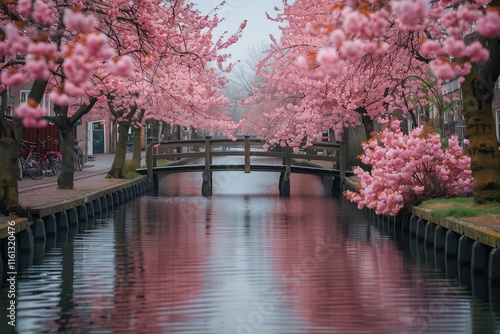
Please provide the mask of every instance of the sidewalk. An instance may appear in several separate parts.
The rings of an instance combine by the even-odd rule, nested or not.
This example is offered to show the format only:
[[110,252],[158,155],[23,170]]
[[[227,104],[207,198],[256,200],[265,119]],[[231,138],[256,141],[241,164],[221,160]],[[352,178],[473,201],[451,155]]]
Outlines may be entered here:
[[[33,180],[26,174],[22,180],[18,181],[19,199],[20,204],[27,208],[41,207],[49,204],[64,201],[90,193],[94,192],[101,189],[119,184],[128,181],[127,179],[118,179],[104,178],[109,171],[114,159],[115,154],[100,154],[95,161],[88,161],[84,166],[83,171],[74,171],[74,189],[70,190],[60,190],[57,186],[57,176],[47,176],[40,180]],[[128,154],[126,159],[130,158]]]

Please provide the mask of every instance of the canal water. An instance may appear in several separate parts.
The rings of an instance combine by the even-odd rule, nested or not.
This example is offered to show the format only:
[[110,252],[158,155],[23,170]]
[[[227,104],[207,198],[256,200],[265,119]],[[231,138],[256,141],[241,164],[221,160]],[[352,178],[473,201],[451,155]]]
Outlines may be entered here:
[[[343,199],[325,196],[322,184],[316,176],[292,175],[291,198],[279,198],[278,193],[278,174],[264,173],[214,172],[214,190],[211,198],[200,197],[201,177],[195,174],[178,174],[161,178],[159,196],[144,196],[44,243],[38,243],[33,266],[19,272],[17,279],[17,333],[185,333],[215,334],[258,333],[269,334],[302,333],[500,333],[499,291],[489,287],[485,275],[472,275],[468,267],[462,267],[396,229],[378,224]],[[9,333],[5,311],[6,301],[2,301],[0,333]],[[3,299],[7,292],[5,285],[0,292]]]

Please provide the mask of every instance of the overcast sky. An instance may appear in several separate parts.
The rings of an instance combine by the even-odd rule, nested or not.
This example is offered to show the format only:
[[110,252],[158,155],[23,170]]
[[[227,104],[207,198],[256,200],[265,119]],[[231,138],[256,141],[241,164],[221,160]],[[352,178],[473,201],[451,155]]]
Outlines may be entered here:
[[[282,0],[226,0],[226,5],[218,12],[218,16],[225,19],[221,24],[219,29],[215,31],[214,37],[218,37],[223,32],[227,30],[230,36],[237,31],[240,24],[246,19],[248,23],[243,33],[243,37],[227,51],[232,54],[231,62],[245,58],[245,52],[254,47],[259,47],[263,41],[267,47],[270,43],[269,35],[273,34],[278,40],[280,36],[280,32],[276,23],[268,20],[266,16],[267,11],[272,17],[276,16],[275,6],[282,10]],[[191,0],[203,14],[207,14],[218,4],[223,0]]]

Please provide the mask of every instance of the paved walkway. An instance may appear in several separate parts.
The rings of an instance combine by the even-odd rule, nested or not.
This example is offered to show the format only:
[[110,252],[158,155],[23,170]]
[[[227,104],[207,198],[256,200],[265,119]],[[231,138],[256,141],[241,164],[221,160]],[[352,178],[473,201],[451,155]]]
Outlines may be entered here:
[[75,171],[74,178],[74,189],[70,190],[60,190],[57,186],[57,176],[47,176],[40,180],[33,180],[26,174],[21,181],[18,181],[19,197],[19,201],[22,206],[29,208],[40,207],[51,203],[55,203],[94,192],[100,189],[122,183],[127,179],[110,179],[105,177],[111,166],[114,158],[114,154],[100,154],[96,160],[87,162],[82,171]]
[[[86,162],[82,171],[75,171],[74,176],[74,189],[68,190],[64,190],[58,189],[57,182],[57,176],[46,176],[40,180],[33,180],[28,175],[24,175],[23,179],[18,181],[19,199],[20,204],[26,208],[34,208],[46,206],[89,194],[104,188],[113,186],[128,181],[125,179],[118,179],[104,178],[110,169],[114,159],[115,154],[101,154],[95,160]],[[142,165],[145,165],[145,152],[142,152],[143,156]],[[127,159],[131,159],[131,153],[127,153]]]

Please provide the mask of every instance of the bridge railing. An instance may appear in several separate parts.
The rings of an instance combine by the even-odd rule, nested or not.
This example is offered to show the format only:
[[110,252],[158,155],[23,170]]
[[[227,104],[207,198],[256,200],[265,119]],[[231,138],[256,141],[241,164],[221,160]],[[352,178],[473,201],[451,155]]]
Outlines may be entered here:
[[278,147],[274,149],[266,151],[263,148],[265,141],[247,137],[243,139],[232,140],[228,139],[213,139],[207,136],[205,139],[193,140],[177,140],[165,142],[153,142],[148,145],[146,157],[148,178],[152,178],[153,174],[153,168],[158,166],[158,162],[163,159],[168,160],[174,160],[186,158],[204,158],[205,162],[205,172],[210,174],[210,167],[213,157],[222,156],[244,156],[244,171],[248,174],[251,170],[250,156],[262,156],[282,158],[284,166],[289,170],[294,160],[304,163],[304,161],[318,162],[323,167],[327,169],[335,169],[340,171],[341,178],[341,182],[344,182],[346,167],[346,151],[344,142],[333,143],[319,142],[314,142],[312,146],[301,148],[295,153],[291,147]]

